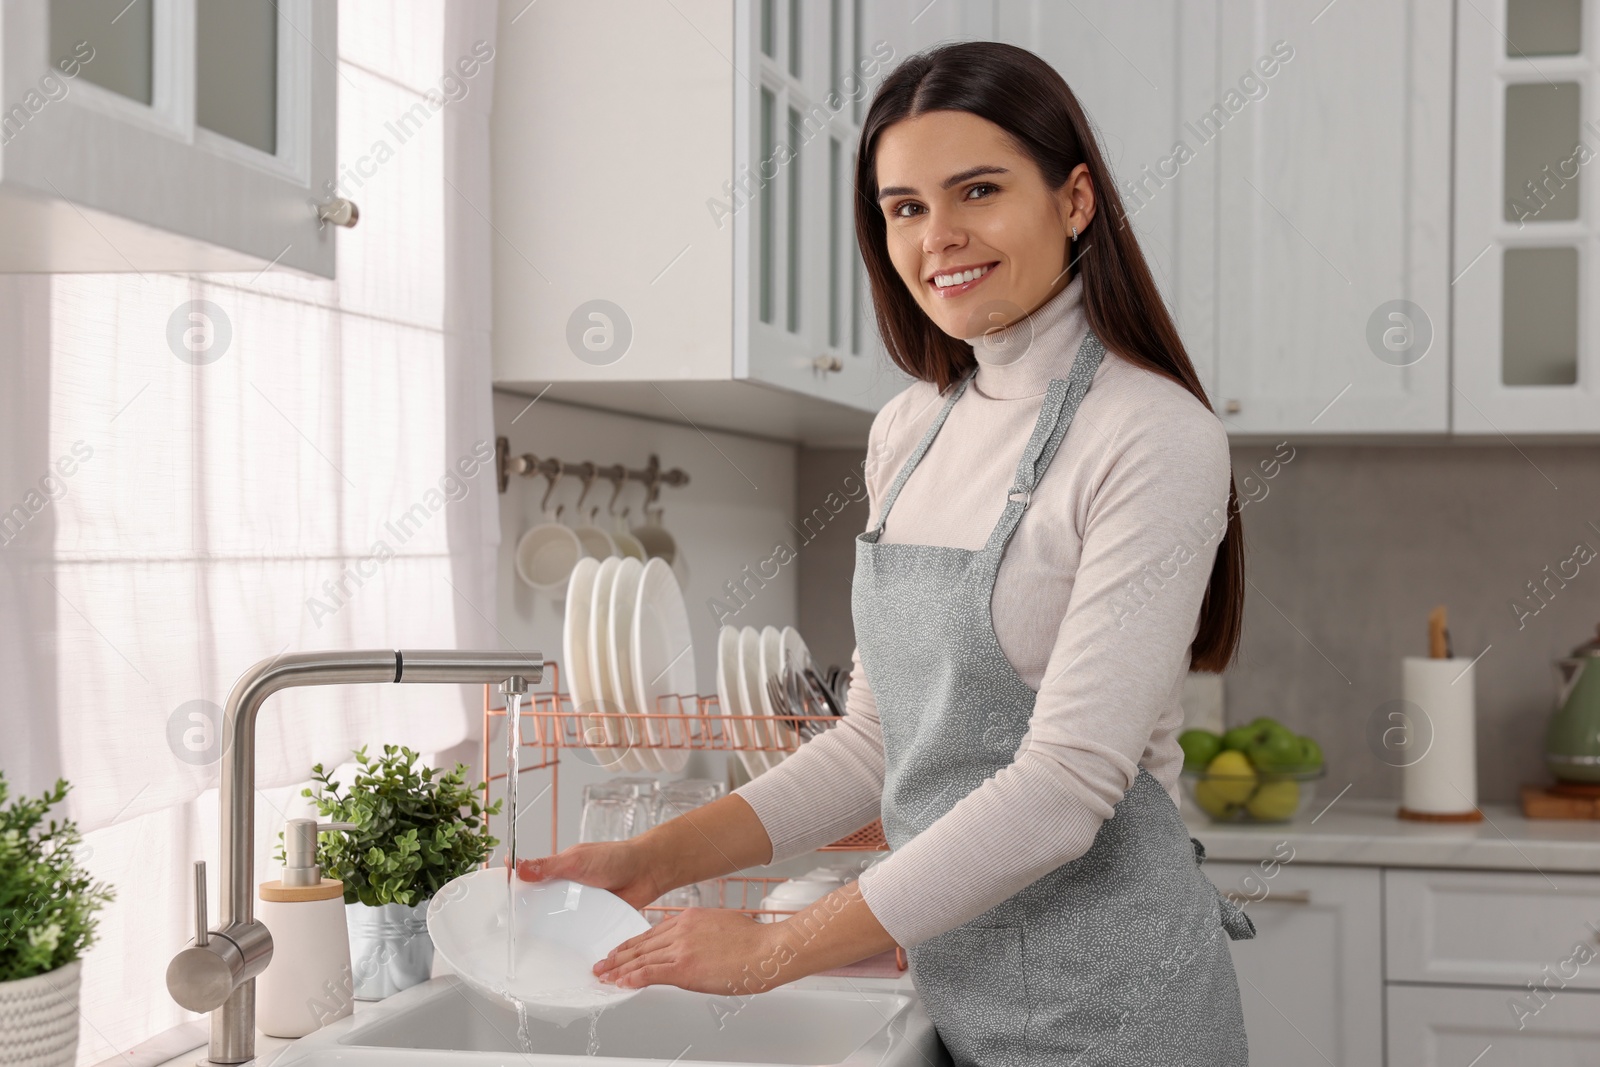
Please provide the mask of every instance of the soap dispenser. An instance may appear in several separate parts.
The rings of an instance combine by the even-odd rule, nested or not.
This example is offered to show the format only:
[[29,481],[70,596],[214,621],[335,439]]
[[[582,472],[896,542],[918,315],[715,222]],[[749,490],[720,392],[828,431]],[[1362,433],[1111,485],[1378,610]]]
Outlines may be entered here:
[[284,834],[284,863],[282,879],[260,883],[258,917],[272,934],[273,952],[267,968],[256,978],[256,1022],[263,1035],[284,1038],[299,1038],[352,1013],[354,993],[342,880],[322,878],[317,861],[318,832],[356,830],[348,823],[318,823],[312,818],[289,819]]

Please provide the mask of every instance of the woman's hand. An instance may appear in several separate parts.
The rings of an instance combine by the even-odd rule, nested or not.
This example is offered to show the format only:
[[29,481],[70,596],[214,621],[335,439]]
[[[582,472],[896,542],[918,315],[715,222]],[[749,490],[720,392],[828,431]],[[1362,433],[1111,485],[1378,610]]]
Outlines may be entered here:
[[664,919],[650,930],[620,943],[605,959],[595,964],[592,971],[603,982],[626,988],[663,983],[702,993],[722,995],[748,995],[765,991],[803,976],[799,973],[786,973],[785,964],[794,958],[774,923],[761,923],[738,910],[715,908],[687,908]]
[[599,979],[625,988],[664,983],[716,995],[750,995],[763,992],[816,973],[845,965],[894,947],[896,942],[879,923],[863,899],[854,881],[779,922],[761,923],[740,910],[716,908],[688,908],[676,913],[646,932],[623,942],[592,969]]
[[551,878],[562,878],[611,891],[635,908],[643,908],[663,894],[661,865],[655,861],[653,852],[638,837],[624,841],[579,843],[550,856],[518,861],[517,874],[522,880],[539,881]]

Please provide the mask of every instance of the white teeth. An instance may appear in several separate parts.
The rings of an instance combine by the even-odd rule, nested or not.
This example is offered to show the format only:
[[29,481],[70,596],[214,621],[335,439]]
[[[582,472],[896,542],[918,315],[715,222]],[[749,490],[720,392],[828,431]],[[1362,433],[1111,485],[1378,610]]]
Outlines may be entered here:
[[981,267],[954,274],[935,275],[934,280],[936,287],[944,288],[969,282],[987,273],[990,267]]

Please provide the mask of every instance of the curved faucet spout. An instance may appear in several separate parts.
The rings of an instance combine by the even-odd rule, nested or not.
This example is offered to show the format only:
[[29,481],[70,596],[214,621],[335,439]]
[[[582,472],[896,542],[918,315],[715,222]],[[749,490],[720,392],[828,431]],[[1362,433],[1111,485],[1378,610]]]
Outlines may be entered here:
[[[212,1013],[209,1059],[215,1063],[243,1063],[255,1055],[254,979],[271,960],[271,934],[253,917],[253,885],[255,730],[257,712],[268,696],[285,688],[358,683],[490,684],[511,682],[517,687],[541,681],[543,661],[539,652],[447,650],[361,650],[342,652],[310,652],[276,656],[261,660],[242,674],[231,691],[223,714],[220,801],[220,926],[209,946],[199,941],[175,957],[167,972],[169,989],[180,1003],[195,1003],[199,987],[219,992],[218,973],[232,973],[232,990]],[[204,959],[208,946],[213,954],[226,956],[224,963]]]

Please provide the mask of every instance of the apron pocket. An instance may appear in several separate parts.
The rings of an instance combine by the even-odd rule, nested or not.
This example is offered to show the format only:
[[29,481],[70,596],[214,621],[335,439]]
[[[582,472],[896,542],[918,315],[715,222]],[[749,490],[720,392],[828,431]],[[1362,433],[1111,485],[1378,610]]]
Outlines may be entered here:
[[933,1024],[957,1063],[1000,1063],[1025,1045],[1030,1003],[1023,948],[1024,934],[1021,925],[974,926],[966,923],[922,942],[908,952],[915,985]]

